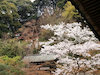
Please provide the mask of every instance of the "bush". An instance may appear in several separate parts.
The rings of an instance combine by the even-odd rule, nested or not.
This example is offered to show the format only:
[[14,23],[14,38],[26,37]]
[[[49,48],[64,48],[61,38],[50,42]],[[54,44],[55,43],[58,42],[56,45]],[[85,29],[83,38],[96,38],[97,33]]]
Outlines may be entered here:
[[21,57],[19,56],[15,56],[17,57],[10,58],[7,56],[1,56],[0,59],[0,63],[13,66],[18,67],[22,67],[23,65],[22,60],[21,62]]
[[62,12],[62,16],[66,19],[70,21],[75,21],[75,19],[81,19],[81,15],[80,17],[79,13],[71,3],[69,0],[64,6],[63,9],[64,7],[64,11]]
[[7,56],[1,56],[0,59],[0,75],[23,75],[24,74],[23,71],[22,72],[20,68],[24,67],[24,65],[22,61],[21,62],[21,57],[19,56],[15,56],[17,57],[10,58]]
[[3,64],[0,63],[0,75],[24,75],[23,71],[22,71],[19,69],[15,67],[10,66]]
[[54,35],[53,31],[49,30],[42,29],[40,33],[39,40],[40,41],[48,41],[48,39],[49,39]]
[[8,70],[9,72],[9,67],[6,65],[0,63],[0,75],[9,75]]
[[22,41],[23,42],[18,41],[14,39],[10,39],[12,40],[8,40],[4,41],[0,40],[0,56],[8,55],[7,56],[9,57],[22,56],[26,55],[25,54],[25,48],[27,43]]

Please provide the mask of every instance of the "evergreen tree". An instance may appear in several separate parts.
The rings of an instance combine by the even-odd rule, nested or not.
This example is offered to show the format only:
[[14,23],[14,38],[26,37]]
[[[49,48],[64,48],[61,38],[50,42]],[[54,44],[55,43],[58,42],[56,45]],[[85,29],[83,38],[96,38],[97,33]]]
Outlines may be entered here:
[[14,33],[20,24],[19,19],[19,15],[17,11],[17,7],[12,3],[7,2],[6,0],[2,0],[1,2],[0,0],[0,37],[2,37],[3,33],[6,33],[10,32]]
[[20,22],[22,22],[22,23],[29,20],[34,19],[36,19],[37,15],[37,10],[36,3],[34,1],[33,3],[29,0],[13,0],[15,1],[11,0],[7,0],[12,3],[13,3],[17,6],[18,10],[18,14],[20,15]]

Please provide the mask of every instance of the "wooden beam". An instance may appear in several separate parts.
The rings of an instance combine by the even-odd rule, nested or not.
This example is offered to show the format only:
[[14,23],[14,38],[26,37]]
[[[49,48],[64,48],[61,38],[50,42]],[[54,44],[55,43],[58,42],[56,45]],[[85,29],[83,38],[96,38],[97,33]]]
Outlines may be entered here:
[[[83,17],[85,17],[85,18],[89,24],[89,26],[99,40],[100,40],[100,33],[99,35],[97,31],[96,33],[96,30],[94,26],[95,26],[95,22],[94,21],[91,17],[90,15],[85,8],[86,7],[88,7],[82,4],[83,0],[71,0],[72,4],[74,4],[77,9],[80,10],[81,14],[82,12]],[[95,1],[97,0],[86,0],[90,2],[90,4]],[[91,5],[89,6],[94,6],[95,4]],[[89,11],[93,13],[95,11]],[[92,2],[91,3],[91,1],[92,1]],[[97,4],[98,4],[98,3],[97,2]],[[97,12],[97,9],[96,10]]]

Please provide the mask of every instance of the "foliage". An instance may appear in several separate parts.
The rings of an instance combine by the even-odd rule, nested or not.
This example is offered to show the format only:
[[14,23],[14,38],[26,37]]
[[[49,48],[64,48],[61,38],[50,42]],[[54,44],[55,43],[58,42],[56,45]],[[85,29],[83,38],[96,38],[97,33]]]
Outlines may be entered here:
[[21,56],[23,56],[27,53],[25,53],[25,48],[27,43],[22,41],[18,41],[14,39],[12,39],[10,40],[2,41],[1,39],[0,44],[0,56],[8,55],[6,56],[10,57]]
[[[58,25],[52,25],[54,26],[47,24],[49,25],[40,26],[43,28],[47,30],[52,30],[54,33],[55,37],[50,38],[49,41],[42,43],[43,48],[42,46],[40,53],[51,54],[56,54],[59,59],[59,61],[57,63],[57,68],[55,72],[53,73],[56,75],[76,75],[80,73],[80,72],[84,72],[84,74],[87,72],[92,72],[98,70],[99,70],[100,62],[100,53],[98,53],[100,50],[100,44],[97,43],[98,41],[95,37],[92,31],[87,27],[81,28],[81,23],[69,23],[67,24],[61,23]],[[89,51],[94,50],[96,51],[95,54],[90,54],[93,53]],[[58,42],[52,45],[51,44],[56,41],[54,40],[58,41]]]
[[54,35],[52,31],[50,30],[41,29],[40,34],[39,38],[40,36],[39,41],[48,41],[48,39],[49,39]]
[[4,0],[0,2],[0,37],[2,37],[3,33],[7,33],[10,32],[14,33],[19,26],[20,26],[20,22],[18,21],[19,17],[19,15],[17,11],[17,7],[12,3],[10,3],[5,0]]
[[33,19],[37,19],[37,7],[35,2],[33,3],[29,0],[19,0],[21,1],[17,0],[4,0],[0,1],[0,37],[2,37],[2,34],[7,33],[13,33],[21,26],[21,22],[22,23],[29,20]]
[[33,51],[33,54],[38,54],[41,48],[40,46],[37,50],[36,47]]
[[33,19],[33,18],[37,19],[36,18],[37,11],[36,6],[34,2],[33,3],[29,0],[19,0],[21,1],[17,0],[12,1],[14,0],[9,0],[7,1],[13,3],[17,6],[18,10],[18,14],[20,15],[20,20],[21,22]]
[[24,75],[24,72],[19,68],[22,68],[24,65],[22,61],[21,62],[21,58],[22,57],[18,56],[11,58],[7,56],[1,56],[0,59],[0,75]]
[[11,58],[7,56],[1,56],[0,59],[0,63],[12,66],[16,67],[20,67],[24,65],[23,64],[21,60],[21,58],[22,57],[18,56]]
[[3,64],[0,63],[0,75],[24,75],[24,72],[19,69],[18,68],[7,65]]
[[62,9],[64,8],[62,7],[66,4],[67,0],[58,0],[57,3],[57,7],[58,7]]
[[22,57],[18,56],[11,58],[7,56],[1,56],[0,59],[0,75],[24,75],[24,73],[21,69],[23,66],[24,68],[24,65],[22,61],[21,62],[21,58]]
[[69,0],[64,6],[63,9],[64,7],[64,11],[62,12],[62,16],[69,20],[75,19],[76,18],[80,18],[81,17],[78,12],[75,8],[71,3]]
[[39,0],[35,0],[34,2],[38,8],[41,12],[47,7],[50,7],[54,8],[56,3],[56,0],[41,0],[43,1]]
[[[49,9],[49,7],[45,8],[44,6],[44,12],[41,14],[43,14],[42,17],[39,18],[42,23],[42,25],[49,24],[53,24],[51,25],[58,24],[63,21],[63,22],[67,23],[71,23],[77,21],[81,21],[82,19],[82,18],[79,13],[71,3],[70,1],[63,0],[59,0],[57,1],[56,2],[56,7],[54,10],[52,7],[52,10]],[[49,11],[54,11],[53,12],[51,15]],[[47,19],[44,19],[45,18]]]

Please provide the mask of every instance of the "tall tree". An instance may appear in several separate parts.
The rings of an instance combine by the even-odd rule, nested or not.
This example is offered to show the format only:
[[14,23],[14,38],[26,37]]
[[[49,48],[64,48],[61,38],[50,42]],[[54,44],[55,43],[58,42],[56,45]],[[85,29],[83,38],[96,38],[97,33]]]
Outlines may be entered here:
[[1,2],[0,0],[0,37],[2,37],[2,34],[5,33],[12,32],[12,33],[16,31],[16,30],[20,24],[19,19],[19,15],[17,11],[17,7],[12,3],[7,2],[6,0],[2,0]]
[[18,10],[18,14],[20,15],[20,22],[24,22],[28,20],[35,19],[36,19],[37,15],[37,8],[35,3],[30,1],[31,0],[7,0],[12,3],[13,3],[17,6]]

